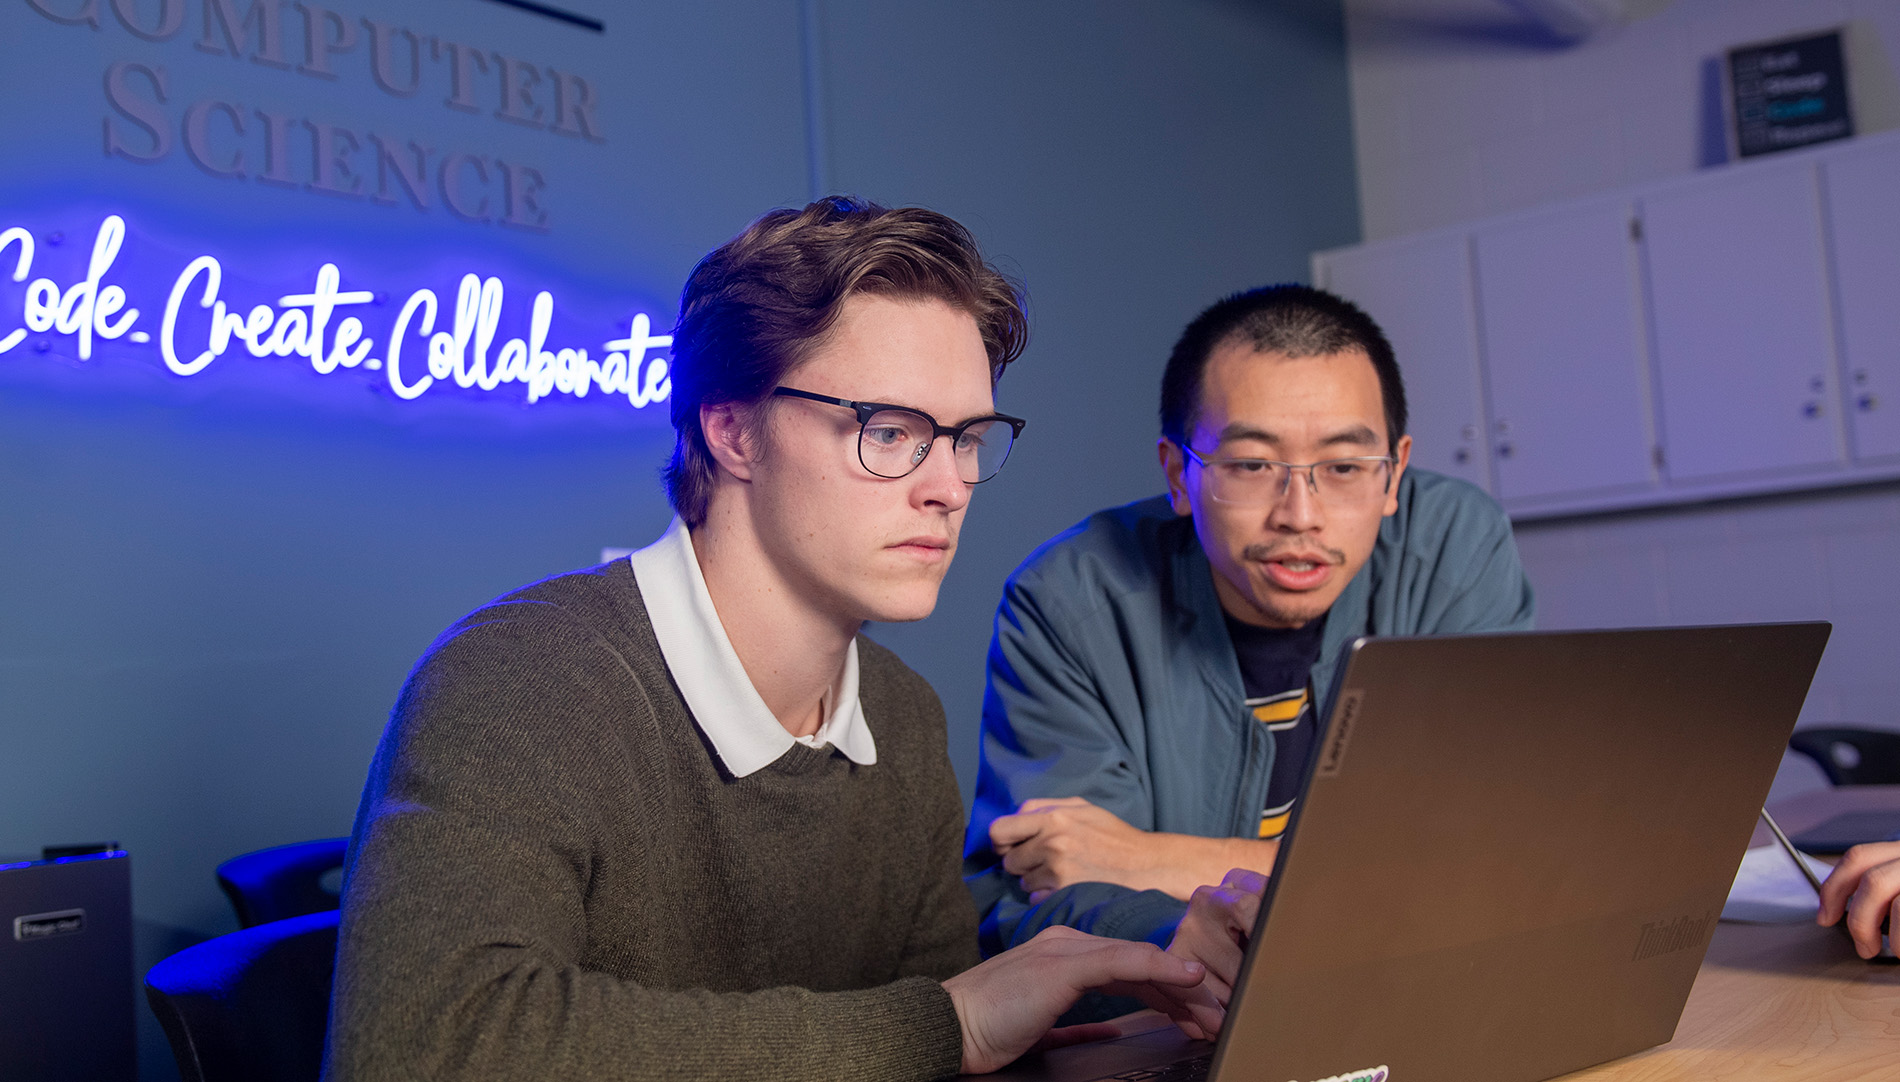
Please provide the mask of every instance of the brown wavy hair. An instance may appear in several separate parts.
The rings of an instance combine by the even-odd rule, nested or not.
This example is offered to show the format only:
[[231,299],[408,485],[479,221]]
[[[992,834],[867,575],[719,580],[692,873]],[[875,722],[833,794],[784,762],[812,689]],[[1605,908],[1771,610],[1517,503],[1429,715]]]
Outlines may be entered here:
[[936,299],[970,314],[977,323],[989,359],[992,384],[1022,351],[1027,340],[1027,318],[1020,286],[984,260],[970,232],[948,216],[921,208],[891,208],[835,195],[802,208],[770,211],[699,262],[685,283],[672,343],[670,413],[677,443],[662,476],[674,511],[691,527],[703,523],[717,471],[698,418],[702,406],[734,403],[754,409],[823,341],[851,296],[863,293],[910,299]]

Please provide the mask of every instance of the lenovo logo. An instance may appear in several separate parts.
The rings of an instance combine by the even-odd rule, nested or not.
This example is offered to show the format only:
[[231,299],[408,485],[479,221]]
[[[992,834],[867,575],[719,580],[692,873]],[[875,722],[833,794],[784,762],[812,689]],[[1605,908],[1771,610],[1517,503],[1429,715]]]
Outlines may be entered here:
[[1321,777],[1329,777],[1337,775],[1343,767],[1343,762],[1364,695],[1362,690],[1342,692],[1332,723],[1322,755],[1316,769],[1317,775]]

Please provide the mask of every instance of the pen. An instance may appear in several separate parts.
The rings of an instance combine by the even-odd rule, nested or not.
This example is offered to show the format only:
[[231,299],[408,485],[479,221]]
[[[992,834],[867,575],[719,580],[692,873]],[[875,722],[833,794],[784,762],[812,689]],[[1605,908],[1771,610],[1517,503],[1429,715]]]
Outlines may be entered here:
[[1761,811],[1761,817],[1781,847],[1793,861],[1818,896],[1822,889],[1822,884],[1765,807]]
[[[1761,810],[1761,817],[1782,848],[1787,853],[1819,897],[1823,885],[1765,807]],[[1887,921],[1883,921],[1880,930],[1882,937],[1889,935],[1889,926]],[[1844,933],[1848,931],[1844,917],[1837,925]],[[1890,946],[1887,952],[1880,957],[1892,958]]]

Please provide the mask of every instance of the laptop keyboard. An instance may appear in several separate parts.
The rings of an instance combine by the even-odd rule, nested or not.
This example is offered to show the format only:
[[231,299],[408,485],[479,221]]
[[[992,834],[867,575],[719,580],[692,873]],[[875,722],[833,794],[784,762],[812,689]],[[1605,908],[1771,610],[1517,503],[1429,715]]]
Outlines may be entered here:
[[1101,1082],[1201,1082],[1207,1078],[1213,1058],[1212,1052],[1158,1067],[1137,1069],[1110,1076]]

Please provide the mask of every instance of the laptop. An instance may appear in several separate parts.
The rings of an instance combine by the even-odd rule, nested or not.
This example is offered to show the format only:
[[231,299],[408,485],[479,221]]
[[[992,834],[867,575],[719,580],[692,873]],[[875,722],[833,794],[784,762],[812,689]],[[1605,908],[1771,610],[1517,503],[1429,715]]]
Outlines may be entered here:
[[1192,1042],[1171,1027],[1024,1058],[1002,1077],[1054,1080],[1207,1078],[1280,1082],[1535,1082],[1670,1041],[1824,648],[1830,624],[1792,624],[1358,640],[1346,655],[1330,714],[1307,765],[1307,784],[1278,857],[1218,1043]]

